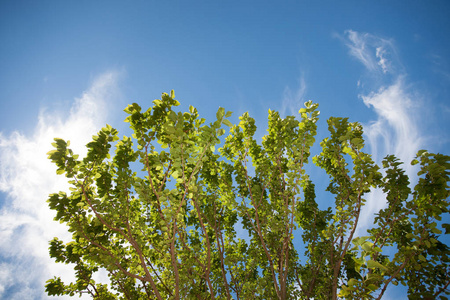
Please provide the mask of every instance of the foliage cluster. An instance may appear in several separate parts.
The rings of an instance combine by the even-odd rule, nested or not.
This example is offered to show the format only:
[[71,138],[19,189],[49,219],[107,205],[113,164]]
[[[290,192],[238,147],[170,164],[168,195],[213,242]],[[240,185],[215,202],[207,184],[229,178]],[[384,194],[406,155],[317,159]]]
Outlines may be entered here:
[[[68,142],[57,138],[48,156],[57,165],[57,174],[65,174],[72,186],[70,195],[63,192],[51,194],[48,201],[51,208],[56,211],[56,220],[67,224],[73,239],[66,243],[55,237],[50,243],[50,255],[58,262],[75,264],[76,282],[66,284],[56,277],[47,281],[46,290],[49,295],[72,295],[86,292],[98,299],[380,299],[389,285],[407,285],[410,299],[434,299],[449,294],[449,248],[439,240],[443,229],[448,233],[449,225],[440,221],[449,209],[450,156],[419,151],[413,163],[419,165],[418,182],[413,189],[398,159],[391,155],[384,158],[381,169],[364,150],[363,127],[344,118],[329,118],[328,123],[329,136],[320,143],[322,151],[311,160],[329,175],[331,184],[326,188],[334,197],[334,206],[321,211],[316,200],[315,187],[305,170],[317,132],[318,105],[308,101],[300,111],[300,121],[291,116],[282,119],[277,111],[269,111],[267,133],[259,144],[255,139],[255,121],[246,113],[241,116],[239,124],[233,125],[228,119],[232,114],[219,107],[214,123],[206,124],[193,106],[186,112],[176,112],[173,108],[179,104],[171,91],[144,112],[135,102],[125,109],[132,136],[119,139],[117,130],[108,125],[99,132],[87,146],[88,154],[82,160],[70,150]],[[366,197],[374,187],[383,190],[388,205],[376,214],[374,226],[362,238],[354,235]],[[110,285],[96,283],[91,276],[101,268],[108,272]],[[237,231],[240,225],[249,237],[244,239]],[[225,137],[223,125],[229,127],[229,134]],[[116,146],[114,156],[110,157],[112,144]]]

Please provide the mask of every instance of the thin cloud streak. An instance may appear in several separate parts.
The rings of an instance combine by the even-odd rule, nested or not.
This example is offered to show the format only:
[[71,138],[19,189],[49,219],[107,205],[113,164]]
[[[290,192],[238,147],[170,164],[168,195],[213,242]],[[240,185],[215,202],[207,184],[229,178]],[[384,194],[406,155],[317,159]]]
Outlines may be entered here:
[[84,156],[86,151],[84,146],[99,129],[104,126],[108,109],[107,102],[115,98],[118,92],[117,83],[119,72],[106,72],[94,80],[90,88],[75,100],[69,113],[42,110],[33,136],[27,136],[15,131],[9,137],[0,133],[0,190],[5,197],[0,214],[0,238],[2,242],[0,246],[0,298],[17,299],[35,299],[46,298],[44,290],[45,281],[55,275],[61,276],[64,281],[74,279],[72,266],[55,263],[48,255],[48,241],[55,236],[66,239],[71,238],[66,227],[54,221],[54,214],[48,207],[46,201],[48,194],[69,189],[64,177],[56,175],[55,168],[47,158],[46,153],[50,150],[54,137],[69,139],[74,152]]
[[293,115],[297,115],[299,110],[303,106],[304,98],[307,88],[303,74],[299,79],[297,90],[293,91],[287,86],[286,86],[283,94],[283,98],[281,107],[280,112],[281,116]]
[[349,53],[366,67],[369,72],[373,73],[384,74],[396,72],[396,68],[392,65],[397,61],[395,47],[392,41],[367,33],[359,33],[352,30],[347,30],[345,33],[346,38],[341,38],[345,44],[349,49]]

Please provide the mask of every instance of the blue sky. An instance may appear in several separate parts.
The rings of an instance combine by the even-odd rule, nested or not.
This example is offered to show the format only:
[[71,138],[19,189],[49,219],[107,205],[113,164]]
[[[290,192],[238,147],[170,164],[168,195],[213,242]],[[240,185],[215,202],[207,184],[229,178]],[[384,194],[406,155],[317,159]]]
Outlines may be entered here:
[[[54,275],[72,278],[66,266],[55,265],[48,257],[48,241],[55,236],[68,237],[64,227],[52,221],[53,215],[45,202],[48,194],[66,188],[63,178],[56,177],[54,168],[45,157],[54,136],[70,139],[75,151],[81,154],[90,137],[107,122],[126,134],[123,109],[128,103],[137,102],[144,107],[173,88],[184,110],[190,105],[197,107],[203,117],[213,119],[219,105],[234,112],[233,120],[247,110],[257,121],[259,137],[264,134],[268,108],[278,110],[284,115],[295,114],[304,102],[310,99],[320,104],[319,140],[326,136],[326,119],[331,116],[347,117],[364,125],[368,150],[378,162],[388,153],[396,154],[404,161],[410,161],[417,150],[423,148],[447,154],[450,140],[450,1],[268,1],[75,1],[0,1],[0,241],[0,299],[44,299],[43,282]],[[373,212],[385,204],[374,191],[363,214],[362,230],[369,225]],[[312,170],[318,189],[329,180],[320,170]],[[391,289],[384,299],[407,299],[402,289]],[[407,166],[410,175],[415,170]]]

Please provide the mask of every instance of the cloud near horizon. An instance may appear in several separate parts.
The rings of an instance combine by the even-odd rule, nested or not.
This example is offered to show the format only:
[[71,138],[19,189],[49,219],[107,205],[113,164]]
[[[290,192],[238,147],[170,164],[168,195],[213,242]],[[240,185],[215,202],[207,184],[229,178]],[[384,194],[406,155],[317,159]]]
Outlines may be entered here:
[[45,281],[55,276],[61,276],[64,281],[74,279],[72,266],[57,264],[48,256],[48,241],[57,236],[63,239],[71,238],[65,226],[53,221],[54,213],[49,209],[46,201],[49,194],[69,189],[65,177],[55,175],[56,169],[47,158],[46,153],[50,150],[53,138],[58,137],[71,141],[71,148],[82,157],[86,152],[84,146],[99,129],[104,126],[108,110],[107,102],[116,98],[118,90],[117,85],[119,72],[111,71],[102,74],[94,79],[89,89],[84,92],[81,97],[76,98],[69,113],[45,110],[41,111],[35,130],[29,137],[19,132],[14,132],[8,136],[0,132],[0,189],[2,193],[0,235],[2,242],[0,246],[0,298],[17,299],[40,299],[45,297],[44,287]]

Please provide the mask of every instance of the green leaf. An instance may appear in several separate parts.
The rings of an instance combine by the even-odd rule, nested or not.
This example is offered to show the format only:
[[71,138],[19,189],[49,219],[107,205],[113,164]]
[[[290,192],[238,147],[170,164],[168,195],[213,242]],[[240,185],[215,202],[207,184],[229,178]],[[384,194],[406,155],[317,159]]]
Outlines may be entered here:
[[431,229],[432,233],[440,235],[438,234],[442,234],[442,231],[437,228],[433,228]]
[[360,145],[362,143],[362,139],[358,138],[353,138],[352,140],[351,138],[351,143],[356,145]]
[[220,107],[217,112],[216,115],[216,116],[218,120],[222,120],[222,117],[223,119],[225,113],[225,109],[222,107]]
[[356,237],[358,238],[354,238],[352,242],[357,246],[359,246],[363,244],[367,239],[369,237]]
[[389,270],[387,268],[378,262],[373,260],[368,260],[367,263],[367,267],[371,269],[378,268],[376,269],[380,269],[385,271]]
[[450,232],[450,224],[446,223],[443,223],[442,226],[445,230],[445,234],[449,234]]
[[373,244],[368,242],[366,242],[361,245],[361,246],[364,251],[369,252],[369,253],[373,251],[372,248]]
[[352,278],[347,282],[348,287],[349,286],[350,287],[354,286],[358,284],[358,281],[356,279]]
[[232,127],[233,124],[227,119],[223,119],[222,123],[227,126],[230,127]]

